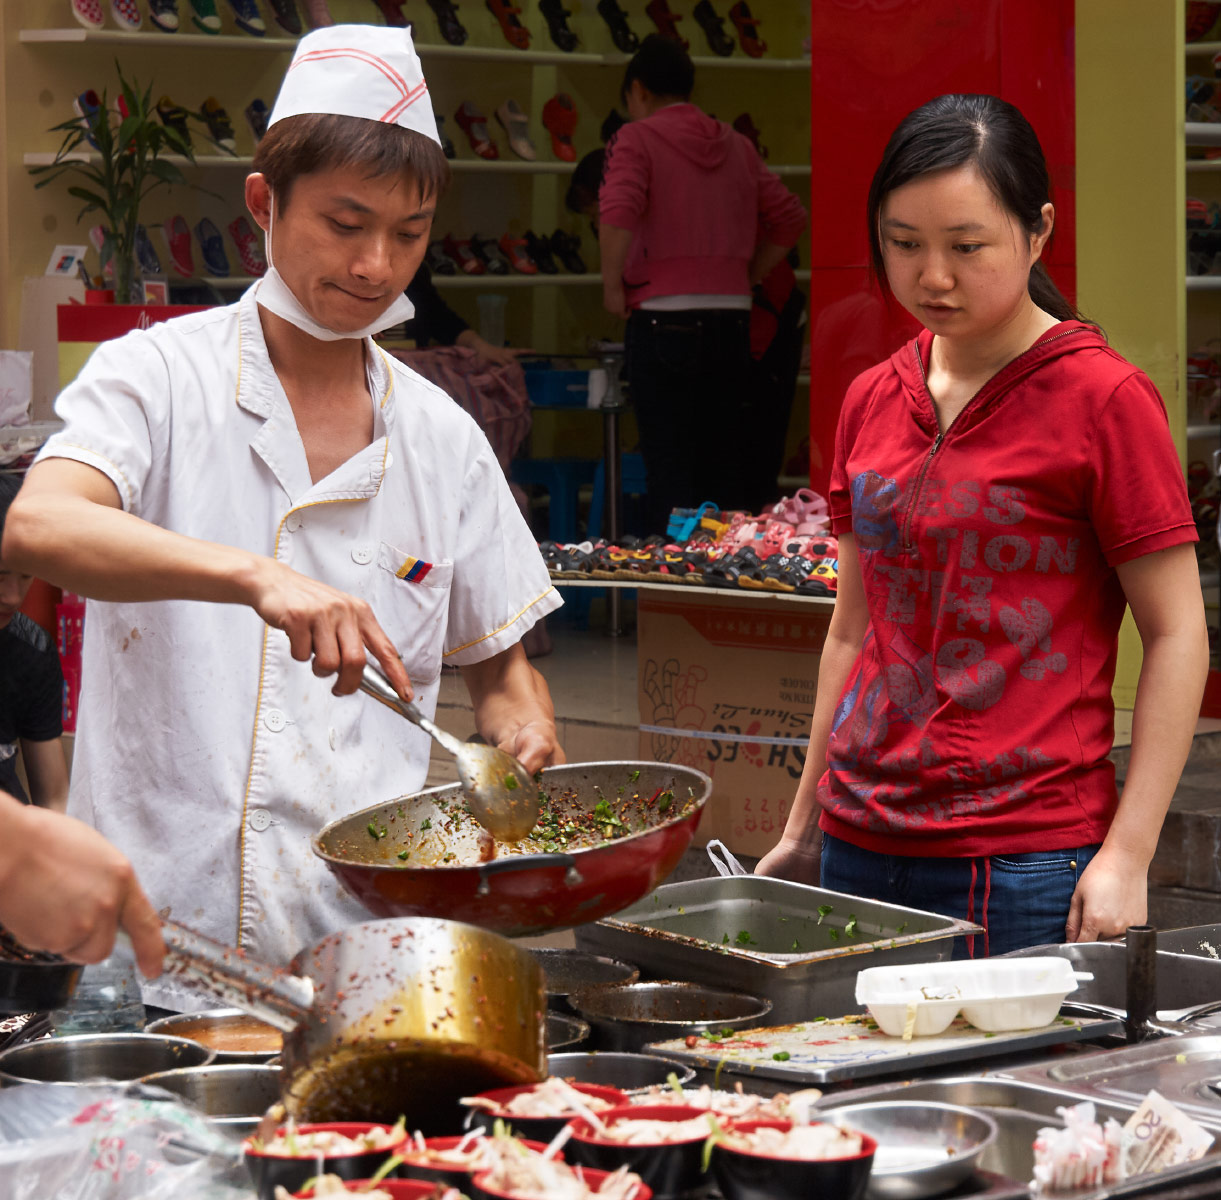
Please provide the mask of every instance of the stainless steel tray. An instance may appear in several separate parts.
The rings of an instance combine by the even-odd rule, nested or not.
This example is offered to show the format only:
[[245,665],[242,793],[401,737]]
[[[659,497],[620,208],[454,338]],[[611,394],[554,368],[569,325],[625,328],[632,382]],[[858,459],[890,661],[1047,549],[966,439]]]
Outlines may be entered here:
[[977,1030],[958,1017],[944,1034],[907,1040],[885,1035],[873,1025],[852,1017],[796,1023],[784,1026],[731,1031],[714,1043],[704,1038],[691,1047],[683,1038],[646,1045],[645,1052],[674,1058],[700,1069],[780,1080],[795,1087],[883,1075],[916,1074],[953,1063],[1037,1050],[1055,1045],[1117,1034],[1123,1029],[1121,1020],[1101,1018],[1057,1018],[1052,1024],[1038,1029],[991,1033]]
[[930,913],[771,878],[750,875],[712,878],[665,885],[614,916],[575,929],[577,947],[636,963],[645,977],[691,981],[738,989],[772,1001],[772,1019],[780,1023],[861,1011],[855,1000],[855,975],[863,967],[948,960],[956,936],[982,931],[978,925]]
[[1215,961],[1221,961],[1221,925],[1211,924],[1158,932],[1157,938],[1157,950],[1200,957]]

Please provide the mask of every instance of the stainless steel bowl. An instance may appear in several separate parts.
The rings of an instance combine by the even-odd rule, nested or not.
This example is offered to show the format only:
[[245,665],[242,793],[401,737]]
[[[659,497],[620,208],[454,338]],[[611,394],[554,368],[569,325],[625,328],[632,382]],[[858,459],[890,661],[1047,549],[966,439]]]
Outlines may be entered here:
[[665,981],[595,988],[571,996],[572,1007],[591,1025],[594,1045],[597,1049],[636,1052],[650,1043],[713,1030],[750,1028],[762,1024],[772,1007],[771,1001],[743,993],[717,989],[694,983]]
[[922,1101],[881,1101],[816,1110],[815,1117],[872,1136],[878,1144],[867,1195],[873,1200],[913,1200],[942,1194],[969,1178],[975,1171],[980,1155],[997,1138],[997,1124],[988,1116],[973,1109],[950,1104]]
[[548,1054],[548,1071],[550,1075],[577,1082],[605,1085],[630,1093],[642,1091],[654,1086],[665,1086],[671,1073],[676,1076],[680,1085],[685,1086],[695,1078],[695,1071],[684,1063],[662,1057],[632,1053],[594,1051]]
[[548,1053],[583,1046],[590,1034],[590,1025],[576,1016],[570,1016],[549,1010],[546,1015],[546,1046]]
[[565,948],[533,948],[530,952],[543,968],[549,1007],[564,1013],[573,1013],[568,996],[581,991],[602,986],[635,983],[639,978],[639,969],[632,964],[613,958]]
[[145,1033],[109,1033],[58,1037],[18,1045],[0,1053],[0,1087],[35,1082],[73,1085],[103,1079],[127,1081],[141,1078],[154,1072],[205,1065],[213,1060],[213,1052],[198,1043],[184,1038]]
[[179,1096],[210,1118],[228,1134],[239,1139],[253,1133],[266,1110],[280,1099],[281,1070],[278,1066],[229,1064],[170,1070],[152,1074],[140,1080],[143,1084],[160,1088]]
[[[146,1031],[185,1038],[196,1041],[215,1052],[214,1063],[218,1065],[229,1064],[255,1065],[266,1062],[280,1053],[282,1037],[279,1031],[251,1016],[243,1010],[234,1008],[223,1008],[193,1013],[176,1014],[155,1020],[146,1026]],[[225,1048],[226,1039],[236,1036],[239,1031],[252,1026],[261,1026],[276,1043],[275,1049],[243,1051]]]

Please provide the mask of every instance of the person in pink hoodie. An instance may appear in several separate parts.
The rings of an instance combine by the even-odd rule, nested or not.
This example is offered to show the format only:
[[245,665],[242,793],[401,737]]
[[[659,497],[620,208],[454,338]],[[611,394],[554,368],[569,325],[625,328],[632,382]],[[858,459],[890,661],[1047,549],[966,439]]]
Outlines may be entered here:
[[714,499],[724,508],[757,506],[770,496],[779,464],[742,456],[739,449],[753,427],[749,329],[752,290],[783,258],[806,226],[805,208],[763,164],[750,140],[689,102],[695,79],[691,60],[676,42],[652,34],[627,65],[621,94],[631,120],[608,142],[599,205],[604,304],[608,311],[627,318],[626,365],[646,469],[648,526],[653,533],[663,531],[671,508]]

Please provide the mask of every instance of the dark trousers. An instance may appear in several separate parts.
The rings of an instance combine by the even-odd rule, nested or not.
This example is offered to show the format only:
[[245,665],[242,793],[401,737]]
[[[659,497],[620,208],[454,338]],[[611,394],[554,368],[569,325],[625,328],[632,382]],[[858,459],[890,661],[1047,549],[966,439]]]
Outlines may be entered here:
[[671,509],[713,501],[723,508],[745,507],[752,503],[750,478],[752,447],[752,393],[748,311],[707,309],[670,312],[635,310],[629,318],[626,331],[625,364],[640,436],[640,448],[646,471],[647,494],[642,515],[642,533],[664,533]]

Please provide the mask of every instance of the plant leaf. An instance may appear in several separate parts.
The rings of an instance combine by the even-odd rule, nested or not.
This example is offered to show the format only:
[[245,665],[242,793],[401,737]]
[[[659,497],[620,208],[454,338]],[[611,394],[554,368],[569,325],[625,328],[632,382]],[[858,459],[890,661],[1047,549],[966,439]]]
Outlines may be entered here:
[[166,184],[186,184],[187,180],[183,173],[174,163],[159,159],[153,159],[148,166],[149,173],[153,174],[162,182]]
[[92,206],[98,208],[106,208],[106,202],[105,198],[87,189],[79,187],[69,187],[67,190],[69,195],[88,202]]

